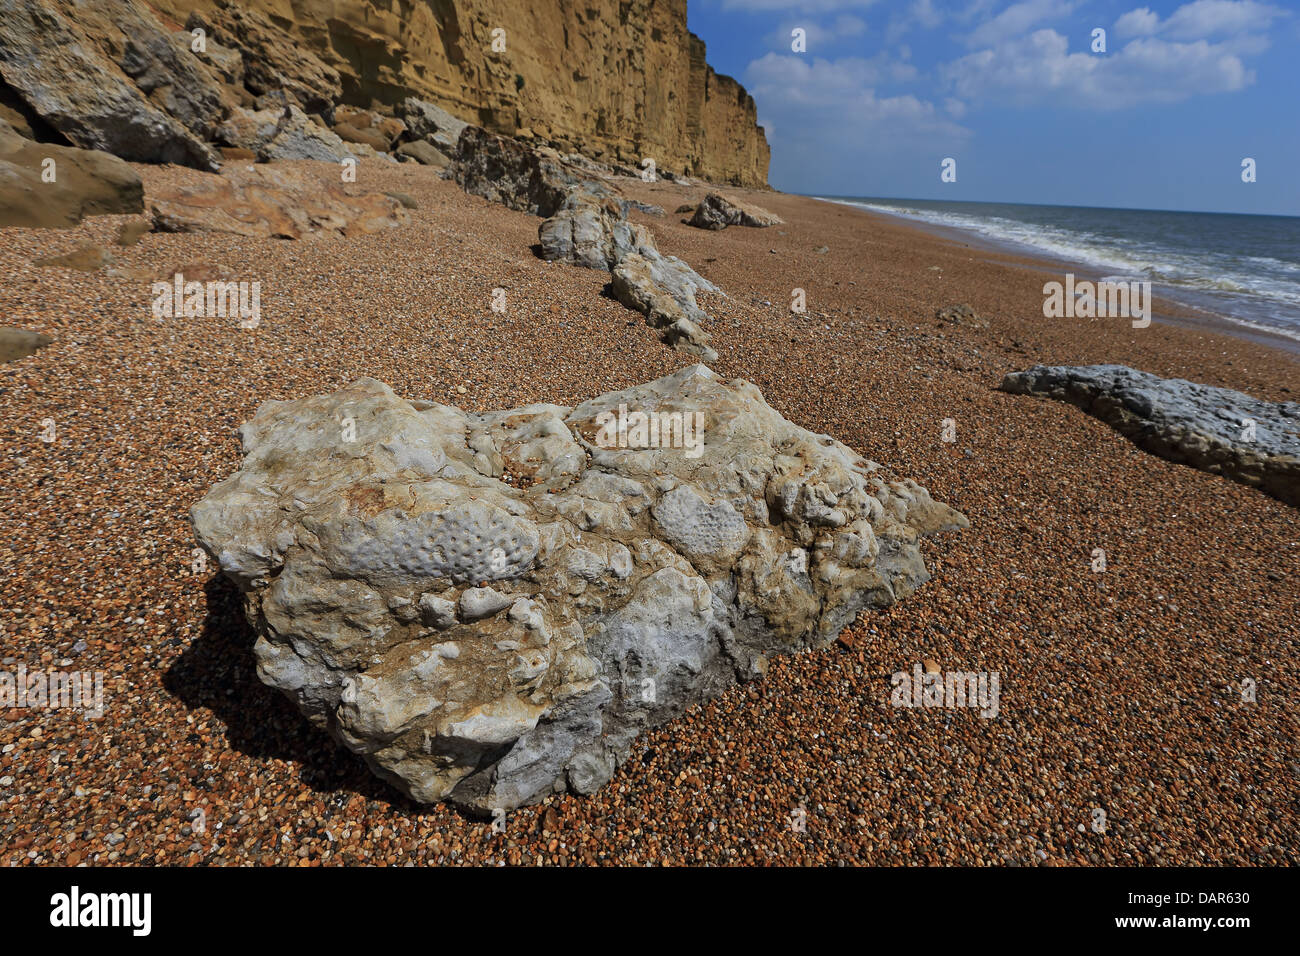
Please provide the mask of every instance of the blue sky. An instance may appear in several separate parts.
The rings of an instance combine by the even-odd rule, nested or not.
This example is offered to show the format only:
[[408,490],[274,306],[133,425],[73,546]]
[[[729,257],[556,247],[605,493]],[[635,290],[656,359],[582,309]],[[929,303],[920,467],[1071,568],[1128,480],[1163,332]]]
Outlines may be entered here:
[[[763,0],[688,0],[689,27],[706,41],[711,66],[740,80],[754,96],[773,151],[769,181],[776,188],[801,193],[1082,205],[1300,215],[1300,3],[1295,0],[1014,0],[811,0],[802,4]],[[957,182],[940,182],[941,161],[955,158]],[[1241,163],[1248,156],[1256,161],[1256,183],[1243,183]],[[1106,53],[1092,53],[1094,28],[1105,29]],[[793,29],[805,30],[806,53],[792,52]]]

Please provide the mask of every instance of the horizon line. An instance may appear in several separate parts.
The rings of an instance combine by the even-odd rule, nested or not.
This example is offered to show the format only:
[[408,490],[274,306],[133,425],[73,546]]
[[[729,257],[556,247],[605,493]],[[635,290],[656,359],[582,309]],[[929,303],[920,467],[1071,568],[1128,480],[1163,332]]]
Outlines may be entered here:
[[883,200],[901,202],[923,202],[1029,206],[1140,212],[1179,213],[1193,215],[1221,215],[1300,219],[1300,213],[1270,213],[1238,212],[1218,210],[1174,209],[1057,203],[1031,202],[1005,200],[937,199],[918,197],[862,196],[842,194],[789,193],[813,199],[871,200]]

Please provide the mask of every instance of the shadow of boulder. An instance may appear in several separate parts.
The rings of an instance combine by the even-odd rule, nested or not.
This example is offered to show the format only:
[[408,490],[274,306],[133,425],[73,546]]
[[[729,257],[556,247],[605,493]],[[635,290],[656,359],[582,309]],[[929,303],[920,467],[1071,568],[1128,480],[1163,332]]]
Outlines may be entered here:
[[308,722],[285,696],[259,682],[252,648],[256,638],[244,615],[240,591],[219,573],[205,583],[207,617],[201,633],[164,674],[163,686],[190,708],[207,707],[225,724],[227,741],[235,751],[255,759],[273,758],[292,762],[299,767],[300,780],[317,793],[359,795],[368,800],[381,801],[404,813],[427,809],[410,800],[374,776],[364,761]]

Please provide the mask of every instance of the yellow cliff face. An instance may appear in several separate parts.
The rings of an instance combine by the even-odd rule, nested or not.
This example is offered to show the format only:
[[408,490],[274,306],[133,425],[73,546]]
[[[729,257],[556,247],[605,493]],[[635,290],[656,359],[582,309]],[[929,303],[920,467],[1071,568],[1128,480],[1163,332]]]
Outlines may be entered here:
[[[705,44],[686,29],[686,0],[311,0],[235,0],[236,5],[264,14],[341,74],[345,102],[368,107],[374,101],[393,104],[409,94],[435,103],[463,119],[505,134],[525,132],[604,161],[638,165],[647,157],[664,169],[722,182],[753,186],[765,186],[770,152],[751,97],[734,79],[716,74],[705,62]],[[212,14],[222,0],[151,0],[157,11],[182,25],[190,13]]]

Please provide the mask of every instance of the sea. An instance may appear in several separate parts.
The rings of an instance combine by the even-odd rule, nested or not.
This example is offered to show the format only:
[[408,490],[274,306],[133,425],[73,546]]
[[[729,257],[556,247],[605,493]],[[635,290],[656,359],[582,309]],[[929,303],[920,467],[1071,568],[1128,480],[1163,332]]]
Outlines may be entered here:
[[1063,272],[1075,271],[1080,279],[1149,280],[1153,292],[1210,321],[1223,321],[1248,335],[1252,332],[1280,336],[1300,347],[1300,217],[1021,204],[821,196],[817,197],[964,233],[991,247],[1060,260]]

